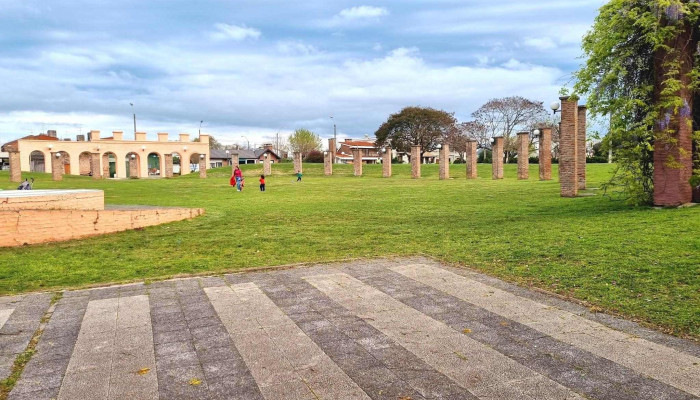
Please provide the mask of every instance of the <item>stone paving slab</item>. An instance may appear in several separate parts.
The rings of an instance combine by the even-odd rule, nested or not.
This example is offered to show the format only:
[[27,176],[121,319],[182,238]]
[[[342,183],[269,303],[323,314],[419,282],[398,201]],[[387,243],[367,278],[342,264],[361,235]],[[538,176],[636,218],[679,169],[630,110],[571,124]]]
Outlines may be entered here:
[[[51,294],[37,294],[0,298],[0,373],[8,374],[16,356],[25,350],[33,334],[41,334],[36,350],[8,399],[276,399],[307,400],[330,399],[695,399],[700,395],[700,349],[696,343],[667,336],[614,317],[591,314],[578,305],[512,285],[472,271],[450,267],[424,258],[370,260],[278,270],[165,281],[146,285],[142,283],[68,292],[50,309]],[[42,318],[49,320],[38,333]]]

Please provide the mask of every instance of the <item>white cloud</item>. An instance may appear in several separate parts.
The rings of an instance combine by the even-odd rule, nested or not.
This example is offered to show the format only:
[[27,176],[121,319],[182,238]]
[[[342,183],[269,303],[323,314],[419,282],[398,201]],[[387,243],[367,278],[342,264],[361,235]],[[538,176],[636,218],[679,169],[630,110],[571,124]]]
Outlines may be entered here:
[[549,37],[541,37],[539,38],[526,38],[523,42],[524,45],[528,47],[534,48],[538,50],[549,50],[553,49],[557,47],[557,45],[553,39]]
[[367,6],[363,5],[364,6],[359,6],[348,8],[341,10],[338,16],[345,19],[356,19],[377,18],[388,15],[390,13],[386,8],[382,7]]
[[244,25],[240,26],[236,25],[231,25],[223,23],[217,23],[214,27],[218,30],[212,33],[211,37],[216,40],[227,40],[229,39],[237,41],[241,41],[249,38],[256,39],[261,36],[261,32],[257,29],[248,27]]
[[276,46],[278,51],[283,54],[288,55],[298,54],[301,55],[310,55],[316,53],[318,53],[318,49],[314,45],[307,44],[301,41],[293,40],[286,40],[278,42]]

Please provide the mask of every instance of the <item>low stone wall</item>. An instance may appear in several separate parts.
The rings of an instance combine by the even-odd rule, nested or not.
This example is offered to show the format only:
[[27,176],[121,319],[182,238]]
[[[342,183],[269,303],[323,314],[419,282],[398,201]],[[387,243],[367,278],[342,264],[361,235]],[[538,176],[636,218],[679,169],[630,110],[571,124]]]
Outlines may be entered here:
[[5,191],[0,191],[0,211],[33,210],[104,210],[104,192],[100,190],[34,190],[28,191],[9,190]]
[[141,228],[165,223],[194,218],[204,214],[204,209],[174,208],[150,208],[136,209],[132,207],[122,209],[116,208],[105,210],[30,210],[0,211],[0,247],[20,246],[27,244],[35,244],[76,239]]

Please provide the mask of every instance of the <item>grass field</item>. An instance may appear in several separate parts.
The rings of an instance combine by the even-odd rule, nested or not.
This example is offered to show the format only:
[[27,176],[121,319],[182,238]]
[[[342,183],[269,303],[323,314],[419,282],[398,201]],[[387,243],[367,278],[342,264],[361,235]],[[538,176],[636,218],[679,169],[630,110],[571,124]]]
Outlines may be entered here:
[[[304,182],[295,184],[291,164],[274,165],[266,194],[256,188],[261,165],[243,166],[249,185],[241,194],[228,186],[229,168],[209,170],[209,179],[201,180],[195,175],[172,179],[152,180],[94,181],[89,178],[68,177],[62,182],[52,182],[47,174],[24,175],[37,177],[36,188],[103,188],[107,203],[200,207],[206,208],[206,216],[192,220],[100,237],[53,244],[0,249],[0,294],[11,294],[100,283],[158,279],[181,274],[232,271],[250,267],[380,256],[424,254],[467,266],[507,280],[532,285],[581,299],[601,308],[661,327],[668,332],[700,338],[700,208],[672,209],[631,208],[596,191],[597,196],[568,199],[560,198],[557,180],[546,182],[537,181],[537,165],[531,166],[531,181],[516,181],[516,165],[507,165],[505,181],[490,180],[490,165],[479,165],[479,180],[465,180],[463,165],[452,165],[453,180],[438,181],[437,165],[424,166],[421,180],[411,180],[409,165],[394,165],[394,178],[381,179],[381,165],[365,166],[365,177],[352,177],[352,166],[335,166],[334,177],[322,177],[322,165],[305,165]],[[596,187],[610,175],[611,165],[588,165],[589,187]],[[15,189],[6,172],[1,172],[0,188]]]

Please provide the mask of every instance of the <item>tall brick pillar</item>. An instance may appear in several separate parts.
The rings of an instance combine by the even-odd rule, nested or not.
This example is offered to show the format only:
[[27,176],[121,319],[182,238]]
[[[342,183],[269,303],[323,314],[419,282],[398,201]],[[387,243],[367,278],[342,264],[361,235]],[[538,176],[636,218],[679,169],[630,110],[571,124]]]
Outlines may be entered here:
[[100,153],[95,152],[90,154],[90,169],[92,174],[92,178],[95,179],[102,179],[102,172],[100,166]]
[[503,156],[504,158],[504,137],[501,136],[493,138],[492,155],[492,179],[503,179],[504,175],[503,169],[504,167],[503,162],[504,164]]
[[233,154],[232,152],[232,176],[234,171],[236,167],[239,167],[239,154],[238,152],[234,152]]
[[517,134],[518,140],[518,179],[523,180],[529,179],[529,132],[520,132]]
[[103,178],[110,178],[109,161],[109,155],[105,153],[105,154],[102,155],[102,172]]
[[140,177],[138,161],[138,157],[133,157],[133,158],[129,156],[129,177]]
[[353,148],[352,151],[353,158],[354,174],[356,176],[361,176],[363,172],[362,158],[361,153],[361,149],[357,148]]
[[382,156],[382,175],[385,179],[392,176],[392,148],[388,146],[384,148]]
[[207,173],[206,156],[204,155],[200,155],[199,162],[199,177],[201,178],[205,178],[207,177]]
[[411,150],[412,178],[416,179],[421,177],[421,145],[412,145]]
[[443,144],[440,149],[439,154],[439,179],[444,180],[449,179],[449,144]]
[[173,177],[173,158],[172,153],[168,154],[164,154],[164,177],[169,178]]
[[299,152],[294,152],[293,154],[294,166],[294,170],[295,174],[298,173],[303,173],[302,158],[302,154]]
[[551,180],[551,163],[552,159],[551,146],[551,140],[552,128],[540,128],[539,145],[539,180]]
[[270,175],[271,175],[271,161],[269,157],[269,155],[265,155],[263,162],[263,174],[267,176]]
[[56,152],[51,152],[51,160],[52,180],[57,181],[61,181],[64,171],[64,162],[62,153]]
[[559,172],[561,195],[563,197],[575,197],[578,193],[578,183],[577,162],[578,148],[577,144],[578,132],[577,124],[578,116],[578,111],[577,100],[572,100],[567,96],[560,98],[561,102],[561,125],[559,151]]
[[477,179],[477,144],[476,140],[468,139],[466,146],[466,175],[467,179]]
[[331,163],[335,163],[336,154],[337,150],[337,146],[336,139],[332,138],[328,140],[329,151],[331,154]]
[[333,172],[333,155],[332,151],[328,151],[324,152],[324,174],[327,176],[332,176]]
[[587,109],[585,105],[578,106],[577,125],[577,174],[578,190],[586,190],[586,117]]
[[21,170],[21,162],[20,153],[16,151],[9,152],[10,172],[10,180],[13,182],[21,182],[22,177]]

